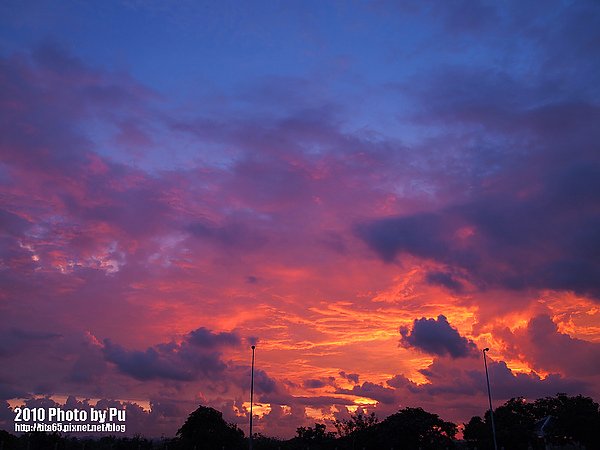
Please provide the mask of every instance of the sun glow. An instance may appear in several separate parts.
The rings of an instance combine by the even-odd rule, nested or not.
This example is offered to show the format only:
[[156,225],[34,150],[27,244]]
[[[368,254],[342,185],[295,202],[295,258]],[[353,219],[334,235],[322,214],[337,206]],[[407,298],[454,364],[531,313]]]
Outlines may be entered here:
[[[270,403],[262,403],[254,402],[252,408],[252,412],[253,416],[258,417],[263,417],[271,412],[272,408]],[[248,415],[250,412],[250,402],[242,402],[242,407]]]

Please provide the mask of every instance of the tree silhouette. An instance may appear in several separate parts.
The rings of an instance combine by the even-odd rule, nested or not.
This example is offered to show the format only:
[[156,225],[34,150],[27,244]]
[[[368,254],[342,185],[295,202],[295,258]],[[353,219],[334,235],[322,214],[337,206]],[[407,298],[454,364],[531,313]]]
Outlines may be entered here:
[[581,443],[587,448],[600,448],[600,436],[598,432],[600,428],[600,411],[599,404],[589,397],[585,397],[581,395],[570,397],[563,393],[559,393],[554,397],[548,397],[536,400],[532,405],[534,415],[539,419],[549,416],[553,417],[550,426],[545,430],[548,441],[559,444],[575,442]]
[[315,423],[313,427],[299,427],[296,431],[297,435],[298,436],[289,441],[290,447],[286,448],[301,449],[306,449],[307,447],[311,449],[328,449],[332,447],[332,444],[335,439],[335,433],[326,431],[326,425],[324,424]]
[[[539,399],[534,402],[527,402],[522,398],[512,398],[494,411],[494,415],[499,446],[517,450],[531,448],[543,448],[544,444],[539,436],[541,424],[549,418],[543,434],[547,443],[566,445],[582,444],[587,448],[600,448],[600,437],[597,432],[600,428],[600,416],[599,405],[590,398],[579,395],[575,397],[570,397],[565,394],[557,394],[556,396]],[[492,442],[489,411],[487,411],[483,420],[476,415],[465,425],[464,436],[471,448],[485,449],[492,448]]]
[[[538,440],[535,431],[536,418],[533,412],[532,404],[520,397],[513,398],[494,410],[494,414],[498,447],[517,450],[524,450],[534,447]],[[489,411],[485,412],[484,419],[478,416],[473,417],[465,426],[463,435],[471,448],[486,449],[493,449],[493,444]]]
[[[404,408],[379,423],[373,414],[368,415],[361,411],[348,419],[337,422],[339,438],[327,430],[326,425],[317,423],[312,427],[298,427],[296,437],[286,440],[255,434],[253,450],[363,450],[411,449],[432,450],[442,450],[466,447],[454,439],[457,432],[456,425],[420,408]],[[593,399],[579,395],[571,397],[563,393],[529,402],[521,398],[513,398],[494,411],[499,448],[510,450],[528,449],[541,450],[548,444],[560,446],[552,448],[573,448],[600,449],[600,406]],[[0,430],[0,446],[5,450],[82,450],[147,450],[154,448],[177,450],[244,450],[249,447],[243,433],[236,425],[227,423],[220,412],[210,407],[200,406],[190,414],[177,433],[177,438],[163,438],[158,444],[140,436],[128,437],[106,436],[98,438],[78,438],[38,432],[24,434],[18,437]],[[489,411],[483,417],[475,416],[465,425],[464,436],[468,449],[493,450]],[[539,435],[543,424],[543,440]]]
[[244,433],[236,425],[227,423],[222,417],[222,413],[212,408],[204,406],[200,406],[193,412],[189,416],[177,433],[180,440],[191,448],[195,445],[198,448],[209,450],[220,450],[224,447],[228,449],[234,449],[241,448],[244,442]]
[[409,449],[436,450],[454,447],[453,439],[457,432],[457,426],[453,423],[443,421],[438,415],[427,412],[420,408],[411,408],[407,407],[390,416],[383,421],[351,434],[344,439],[353,438],[352,447],[357,448],[368,448],[377,449],[390,448]]
[[334,438],[334,433],[330,432],[326,432],[326,425],[324,424],[315,423],[314,428],[308,427],[299,427],[296,431],[299,439],[306,441],[321,441],[330,440]]
[[361,411],[356,414],[350,416],[350,419],[335,420],[334,425],[336,429],[339,436],[341,437],[349,435],[354,432],[364,430],[378,423],[378,419],[374,413],[367,415]]
[[[534,432],[536,418],[533,412],[531,403],[527,403],[523,398],[512,398],[503,405],[497,408],[494,413],[496,425],[498,444],[502,447],[518,450],[526,450],[536,442],[537,438]],[[486,412],[486,422],[489,423],[489,412]]]
[[465,424],[463,435],[469,446],[469,448],[477,448],[482,449],[493,448],[492,439],[492,435],[489,423],[484,422],[482,418],[478,416],[473,416],[467,424]]

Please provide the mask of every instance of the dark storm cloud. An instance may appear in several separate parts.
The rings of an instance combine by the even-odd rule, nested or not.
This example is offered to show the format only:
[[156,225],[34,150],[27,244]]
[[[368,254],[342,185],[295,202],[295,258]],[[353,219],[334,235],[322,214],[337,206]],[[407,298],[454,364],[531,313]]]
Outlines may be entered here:
[[417,385],[409,380],[407,377],[401,374],[398,374],[386,381],[386,384],[390,386],[391,387],[398,389],[403,388],[410,388],[411,386],[416,387]]
[[235,346],[240,345],[241,339],[237,333],[233,332],[224,332],[214,333],[205,327],[201,327],[189,333],[186,340],[191,344],[203,347],[214,348],[222,346]]
[[[181,365],[182,361],[178,357],[177,353],[168,351],[150,348],[145,351],[128,350],[117,344],[112,343],[109,339],[104,341],[103,354],[107,361],[114,363],[120,371],[139,380],[162,379],[166,379],[182,381],[189,381],[194,379],[197,375],[196,371],[189,367],[189,361],[185,365]],[[217,361],[212,361],[213,365],[220,362],[217,357]]]
[[509,350],[513,356],[524,355],[534,368],[541,371],[558,371],[572,377],[581,378],[597,376],[600,372],[600,344],[572,337],[559,331],[557,326],[548,315],[538,315],[530,320],[526,328],[517,331],[513,334],[508,333],[505,337]]
[[265,371],[259,369],[255,371],[255,376],[254,380],[256,389],[258,393],[269,394],[275,394],[278,390],[278,386],[276,381],[268,375]]
[[108,365],[102,353],[102,349],[95,345],[91,345],[90,342],[84,342],[79,349],[78,355],[69,373],[66,377],[67,381],[85,385],[91,383],[96,383],[102,379],[107,370]]
[[303,387],[311,389],[321,388],[327,385],[327,383],[322,380],[316,379],[308,379],[303,381]]
[[[496,186],[494,191],[483,192],[469,202],[446,208],[439,212],[376,220],[361,225],[357,228],[358,234],[383,261],[390,262],[404,253],[437,261],[466,272],[471,282],[480,288],[499,286],[516,290],[533,288],[571,291],[600,299],[600,213],[597,208],[600,203],[600,161],[588,159],[548,168],[531,186],[503,184]],[[427,281],[457,289],[458,281],[443,274],[428,275]],[[465,230],[469,232],[465,235],[460,234]]]
[[444,227],[440,215],[427,213],[401,218],[382,219],[358,226],[357,231],[359,236],[386,262],[392,262],[399,252],[406,252],[425,257],[432,258],[444,252],[445,246]]
[[[527,397],[534,398],[554,395],[558,392],[578,393],[585,392],[589,392],[589,387],[587,383],[577,378],[566,378],[556,373],[550,374],[543,379],[535,373],[514,373],[509,369],[504,361],[490,363],[490,380],[493,380],[494,386],[494,392],[501,398],[509,398],[527,395]],[[481,375],[471,373],[474,383],[478,378],[481,382]],[[479,386],[483,386],[482,382]]]
[[[181,343],[172,342],[164,344],[158,344],[143,351],[137,350],[129,350],[106,339],[102,349],[105,359],[114,364],[122,372],[140,380],[150,380],[155,379],[185,381],[190,381],[224,372],[227,366],[221,359],[221,354],[219,350],[222,346],[235,346],[240,344],[240,338],[234,333],[213,333],[203,327],[188,334]],[[256,382],[261,383],[260,379]]]
[[475,344],[470,340],[460,335],[458,331],[450,325],[445,316],[439,315],[437,319],[430,319],[424,318],[414,320],[412,329],[405,327],[400,328],[401,339],[400,344],[407,348],[415,348],[427,353],[441,356],[448,355],[454,358],[472,356],[476,348]]
[[458,280],[457,280],[453,274],[447,272],[437,271],[432,271],[427,273],[425,278],[426,282],[432,285],[440,285],[445,287],[450,290],[457,292],[461,292],[463,289],[463,284]]
[[340,371],[339,374],[341,377],[356,384],[360,383],[359,382],[359,374],[355,373],[347,373],[344,371]]
[[[436,359],[428,368],[419,371],[428,378],[429,383],[418,385],[408,385],[406,380],[394,378],[387,383],[392,386],[396,386],[400,389],[405,388],[410,392],[419,392],[434,396],[470,396],[487,394],[485,375],[482,365],[482,361],[475,359],[464,366],[457,366],[452,360]],[[490,360],[488,365],[490,381],[493,387],[494,397],[498,399],[508,399],[514,397],[524,396],[531,398],[553,395],[559,392],[566,392],[572,394],[590,391],[590,386],[584,380],[576,378],[566,378],[554,372],[543,378],[534,372],[527,373],[513,372],[504,361],[496,361]]]
[[398,399],[394,389],[388,388],[384,386],[370,382],[365,382],[361,385],[357,385],[350,389],[337,389],[335,393],[352,395],[374,399],[384,404],[392,404],[397,403]]

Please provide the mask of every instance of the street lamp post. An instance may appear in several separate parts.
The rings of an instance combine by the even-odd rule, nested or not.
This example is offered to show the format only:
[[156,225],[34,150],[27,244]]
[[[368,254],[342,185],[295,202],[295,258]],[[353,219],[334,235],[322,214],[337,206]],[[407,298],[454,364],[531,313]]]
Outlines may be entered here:
[[491,422],[492,431],[493,437],[494,449],[497,450],[496,433],[494,421],[493,412],[491,393],[490,386],[488,370],[487,365],[486,353],[490,349],[486,347],[483,350],[484,365],[485,367],[487,386],[489,403],[489,407]]
[[254,372],[255,350],[255,345],[251,345],[252,353],[251,376],[251,384],[250,407],[250,413],[249,432],[250,436],[249,437],[249,450],[253,450],[253,400],[254,378]]

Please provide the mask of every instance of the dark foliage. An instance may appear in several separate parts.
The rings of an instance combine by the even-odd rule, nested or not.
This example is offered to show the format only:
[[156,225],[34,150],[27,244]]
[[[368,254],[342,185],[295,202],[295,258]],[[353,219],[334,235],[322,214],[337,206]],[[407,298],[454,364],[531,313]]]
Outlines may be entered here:
[[[405,408],[379,422],[373,414],[369,415],[360,412],[347,419],[334,423],[338,437],[323,424],[315,423],[313,427],[298,427],[296,437],[285,441],[257,434],[253,436],[254,450],[356,450],[408,449],[437,450],[464,448],[455,438],[457,431],[456,425],[420,408]],[[570,397],[564,394],[559,394],[554,397],[547,397],[529,403],[520,398],[513,398],[494,411],[499,448],[514,450],[527,449],[542,450],[546,444],[563,445],[584,445],[587,450],[599,448],[600,406],[590,398],[581,396]],[[96,439],[68,437],[59,434],[29,433],[17,437],[5,431],[0,431],[0,443],[2,450],[213,450],[234,450],[247,449],[249,444],[243,433],[237,426],[226,423],[219,411],[201,405],[187,419],[178,432],[176,438],[151,441],[140,436],[132,438],[109,436]],[[468,447],[484,450],[493,448],[489,411],[483,418],[475,416],[465,425],[464,438]]]
[[[0,449],[5,450],[146,450],[165,449],[164,443],[154,442],[148,439],[138,436],[131,438],[126,437],[118,438],[114,436],[107,436],[96,439],[90,438],[81,438],[69,437],[55,433],[50,434],[43,432],[36,432],[24,434],[18,437],[0,430]],[[168,448],[177,448],[169,446]]]
[[379,422],[374,412],[368,415],[361,411],[351,416],[350,419],[335,420],[334,425],[340,437],[348,436],[354,432],[365,430]]
[[297,439],[307,442],[320,442],[333,440],[335,438],[335,434],[331,432],[326,432],[326,425],[317,423],[315,423],[314,428],[310,427],[301,427],[297,428]]
[[489,423],[484,422],[482,418],[478,416],[473,416],[467,424],[465,424],[463,436],[469,445],[469,448],[486,449],[493,448],[492,435]]
[[194,446],[207,450],[220,450],[224,447],[228,449],[235,449],[244,447],[244,433],[236,425],[226,423],[222,416],[222,413],[212,408],[204,406],[201,406],[190,414],[185,422],[177,432],[177,435],[184,444],[191,448]]
[[556,444],[579,442],[589,449],[600,448],[600,436],[598,432],[600,428],[600,406],[591,398],[578,395],[571,398],[565,394],[558,394],[554,397],[548,397],[536,400],[532,406],[534,416],[539,419],[549,416],[554,418],[546,431],[549,441]]
[[403,449],[419,449],[426,450],[454,448],[454,438],[457,432],[457,427],[454,423],[442,421],[437,415],[425,411],[421,408],[405,408],[380,422],[376,422],[366,427],[354,431],[342,437],[335,442],[340,449],[384,449],[388,448]]
[[[581,396],[571,397],[564,394],[557,394],[556,396],[539,399],[534,402],[527,402],[522,398],[514,398],[497,408],[494,412],[498,446],[517,450],[532,448],[544,448],[545,443],[563,445],[573,445],[582,444],[588,449],[600,448],[600,437],[597,432],[600,428],[600,414],[599,405],[590,398]],[[483,419],[474,416],[465,426],[464,436],[471,448],[486,449],[493,448],[490,416],[487,411]],[[546,426],[542,429],[544,422]]]
[[279,450],[285,448],[285,441],[275,438],[265,436],[259,433],[253,433],[253,450]]
[[454,423],[443,421],[438,415],[427,412],[420,408],[404,408],[397,413],[390,416],[382,422],[374,427],[373,430],[376,434],[376,439],[382,445],[378,448],[390,447],[401,448],[442,449],[453,448],[453,440],[457,432],[457,427]]
[[304,449],[308,448],[316,450],[322,450],[332,448],[334,447],[333,443],[335,442],[335,433],[326,431],[326,425],[324,424],[315,423],[313,427],[300,427],[296,429],[297,436],[291,440],[286,442],[286,446],[281,447],[287,449]]

